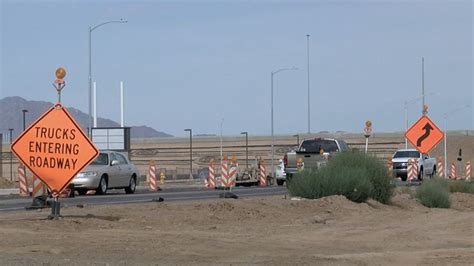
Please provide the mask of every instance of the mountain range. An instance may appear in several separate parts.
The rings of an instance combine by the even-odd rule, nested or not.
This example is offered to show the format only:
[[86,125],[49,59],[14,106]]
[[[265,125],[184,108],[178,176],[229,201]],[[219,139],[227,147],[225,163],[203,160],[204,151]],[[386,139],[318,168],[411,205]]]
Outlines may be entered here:
[[[9,128],[13,128],[13,138],[16,138],[23,130],[23,115],[22,110],[29,110],[25,115],[25,123],[27,127],[37,119],[45,112],[55,104],[43,101],[29,101],[20,97],[14,96],[0,99],[0,130],[5,134],[7,133]],[[131,126],[131,138],[149,138],[172,137],[172,135],[159,131],[147,126],[144,125],[140,126]],[[80,126],[86,132],[88,125],[88,115],[73,107],[67,107],[69,112]],[[112,120],[98,117],[97,122],[100,127],[120,127],[120,124]]]

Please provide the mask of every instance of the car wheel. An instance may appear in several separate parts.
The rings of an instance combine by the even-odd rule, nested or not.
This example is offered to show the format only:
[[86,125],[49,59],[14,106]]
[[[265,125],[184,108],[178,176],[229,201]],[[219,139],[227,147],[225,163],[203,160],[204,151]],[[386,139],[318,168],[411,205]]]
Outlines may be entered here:
[[86,195],[88,190],[86,189],[76,189],[76,191],[77,191],[79,195]]
[[277,180],[277,185],[279,186],[283,186],[284,182],[284,180]]
[[125,188],[125,192],[128,194],[133,194],[135,192],[136,188],[136,180],[135,176],[130,177],[129,186]]
[[106,177],[104,176],[102,176],[99,183],[99,186],[96,191],[98,195],[99,194],[103,195],[106,194],[107,190],[107,186],[108,186]]

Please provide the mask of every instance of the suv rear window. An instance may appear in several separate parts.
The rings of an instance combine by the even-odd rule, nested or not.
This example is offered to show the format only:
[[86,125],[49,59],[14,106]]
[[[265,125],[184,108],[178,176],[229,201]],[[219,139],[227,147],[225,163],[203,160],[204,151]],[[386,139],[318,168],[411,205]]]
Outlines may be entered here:
[[304,140],[300,148],[299,152],[318,153],[319,153],[320,149],[324,149],[324,152],[330,152],[328,153],[340,151],[339,150],[335,140],[328,140],[319,139],[315,140]]

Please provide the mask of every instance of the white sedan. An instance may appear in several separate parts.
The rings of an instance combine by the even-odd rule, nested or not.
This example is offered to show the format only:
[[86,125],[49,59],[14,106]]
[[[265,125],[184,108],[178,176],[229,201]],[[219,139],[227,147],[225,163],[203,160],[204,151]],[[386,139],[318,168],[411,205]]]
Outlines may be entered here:
[[72,181],[73,186],[79,195],[85,195],[88,190],[95,190],[97,194],[106,194],[108,189],[124,189],[127,194],[135,193],[138,175],[138,170],[123,154],[113,151],[101,151],[99,155],[91,164],[78,174],[76,176]]

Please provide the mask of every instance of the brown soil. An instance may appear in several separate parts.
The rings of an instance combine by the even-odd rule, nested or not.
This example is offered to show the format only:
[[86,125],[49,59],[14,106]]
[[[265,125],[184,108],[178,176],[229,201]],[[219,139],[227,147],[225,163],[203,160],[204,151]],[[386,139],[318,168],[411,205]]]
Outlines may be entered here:
[[367,265],[413,265],[417,264],[454,265],[468,265],[474,261],[474,195],[457,193],[451,195],[453,204],[452,209],[429,209],[422,206],[408,194],[398,190],[390,205],[384,205],[374,201],[360,204],[354,203],[341,196],[333,196],[315,200],[291,200],[280,196],[260,199],[224,199],[199,202],[175,203],[157,203],[104,206],[88,206],[61,209],[63,218],[57,220],[47,220],[49,210],[1,214],[0,219],[0,265],[57,265],[61,264],[76,265],[96,264],[101,265],[148,265],[179,264],[220,265],[240,264],[291,265],[301,264],[312,265],[344,265],[348,264]]
[[0,177],[0,188],[17,188],[18,186],[16,182],[15,181],[11,181],[8,179],[7,179]]

